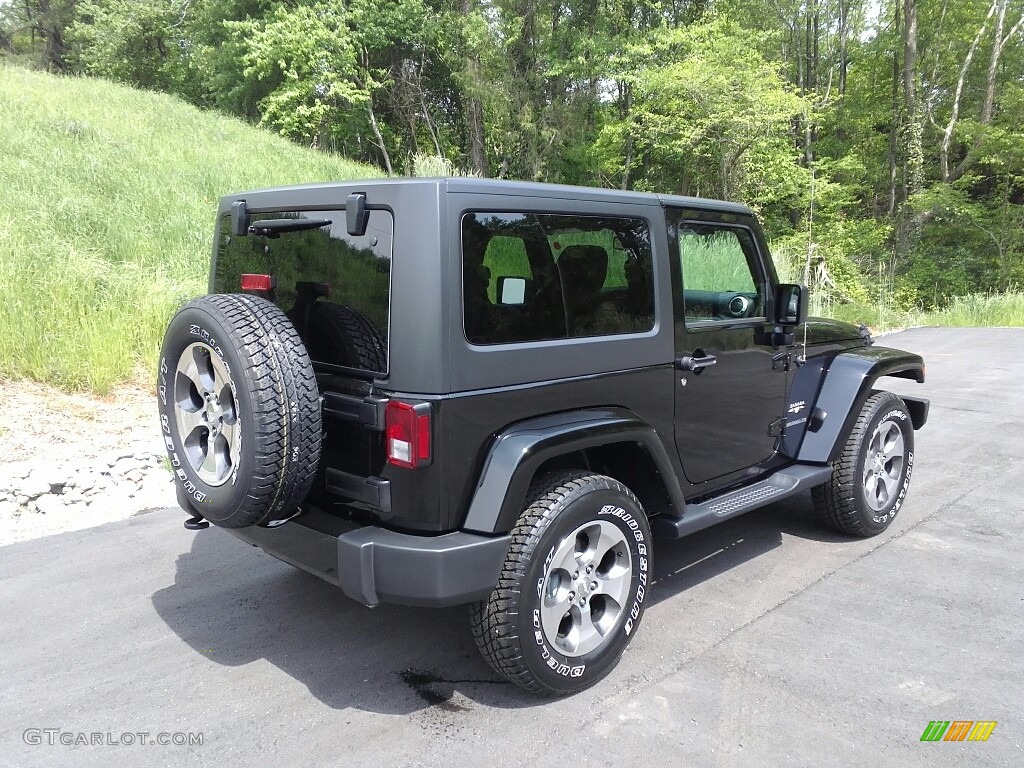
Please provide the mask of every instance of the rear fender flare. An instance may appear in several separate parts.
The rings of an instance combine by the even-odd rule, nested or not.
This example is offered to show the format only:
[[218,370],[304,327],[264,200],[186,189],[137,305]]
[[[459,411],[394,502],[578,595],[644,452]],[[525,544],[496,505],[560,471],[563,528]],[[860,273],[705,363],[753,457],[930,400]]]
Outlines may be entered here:
[[504,534],[511,530],[522,511],[530,484],[539,467],[547,460],[589,448],[625,442],[640,444],[651,458],[664,484],[673,507],[681,514],[685,504],[677,478],[677,472],[660,438],[650,425],[626,409],[609,408],[584,410],[550,415],[527,420],[511,426],[499,434],[491,445],[467,513],[463,530],[488,534]]

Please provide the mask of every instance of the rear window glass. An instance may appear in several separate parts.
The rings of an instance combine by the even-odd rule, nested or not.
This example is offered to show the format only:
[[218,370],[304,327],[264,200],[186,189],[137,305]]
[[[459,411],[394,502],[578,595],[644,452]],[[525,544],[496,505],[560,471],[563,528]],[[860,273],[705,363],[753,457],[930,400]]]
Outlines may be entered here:
[[285,211],[252,214],[250,226],[269,220],[304,220],[312,228],[241,236],[232,235],[230,215],[221,217],[214,286],[217,293],[240,293],[242,274],[270,275],[274,282],[273,291],[263,295],[279,306],[297,327],[314,363],[387,373],[393,219],[390,211],[370,210],[366,234],[355,238],[346,232],[345,209],[295,212]]
[[467,340],[479,345],[535,341],[642,332],[654,327],[653,276],[649,226],[643,219],[525,213],[475,212],[465,214],[462,221],[464,325]]

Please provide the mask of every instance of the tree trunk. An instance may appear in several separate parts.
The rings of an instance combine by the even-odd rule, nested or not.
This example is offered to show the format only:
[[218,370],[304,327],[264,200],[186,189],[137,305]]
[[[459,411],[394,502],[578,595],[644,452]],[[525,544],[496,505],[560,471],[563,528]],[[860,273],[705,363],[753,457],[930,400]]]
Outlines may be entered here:
[[[480,82],[480,61],[475,51],[470,51],[466,58],[466,80],[469,85],[466,89],[466,111],[465,116],[468,141],[468,151],[470,166],[480,177],[488,177],[488,166],[486,154],[483,109],[481,100],[475,91]],[[465,19],[474,11],[474,0],[460,0],[459,9]]]
[[632,85],[626,81],[620,85],[621,103],[620,117],[626,126],[625,148],[623,167],[623,175],[620,189],[626,190],[630,189],[632,181],[631,172],[634,161],[635,147],[631,120],[632,102],[633,98]]
[[[981,108],[980,121],[981,125],[988,126],[991,122],[994,115],[996,84],[1001,56],[1006,44],[1018,34],[1024,24],[1024,13],[1009,31],[1004,36],[1005,18],[1009,0],[995,0],[996,14],[996,26],[992,50],[986,76],[986,88]],[[969,153],[949,174],[950,180],[958,180],[972,166],[974,161],[972,155]],[[981,140],[980,135],[974,143],[975,150],[980,146]]]
[[[488,167],[486,155],[482,104],[478,96],[470,95],[467,101],[467,129],[469,136],[469,155],[471,168],[481,177],[488,177]],[[471,67],[476,68],[476,61],[470,60]]]
[[986,78],[986,88],[984,101],[982,106],[981,119],[982,124],[987,125],[991,122],[994,110],[996,82],[1001,55],[1007,43],[1016,36],[1024,24],[1024,12],[1007,34],[1003,35],[1006,13],[1010,0],[1000,0],[997,17],[995,38]]
[[63,34],[64,30],[64,20],[60,18],[62,9],[55,8],[50,0],[38,0],[37,7],[38,13],[36,23],[45,42],[45,49],[44,54],[47,67],[50,71],[63,72],[67,69],[65,57],[67,52]]
[[917,72],[917,15],[916,0],[904,0],[903,88],[904,102],[904,137],[906,150],[905,167],[905,183],[908,197],[920,192],[924,185],[923,131],[921,106]]
[[[839,27],[838,31],[839,41],[839,80],[838,84],[841,101],[845,98],[848,69],[848,63],[847,59],[848,53],[849,21],[849,0],[840,0],[839,5]],[[842,124],[840,124],[840,134],[842,130]]]
[[[899,137],[901,121],[899,97],[900,59],[898,47],[894,42],[893,50],[891,88],[892,122],[890,130],[888,152],[889,191],[886,209],[887,216],[894,217],[897,208],[898,166],[898,159]],[[900,5],[895,3],[894,36],[899,40],[901,18]]]
[[924,189],[923,129],[917,69],[917,15],[916,0],[904,0],[903,73],[904,119],[903,132],[905,152],[904,165],[905,198],[901,207],[900,218],[895,256],[897,262],[904,261],[919,239],[922,226],[921,218],[913,214],[911,199]]
[[367,103],[368,115],[377,146],[380,150],[387,174],[390,176],[394,175],[391,159],[377,121],[371,98]]
[[986,88],[981,113],[981,124],[988,125],[991,121],[994,109],[995,91],[998,67],[1003,45],[1002,39],[1008,0],[1001,0],[998,5],[995,34],[986,79]]
[[950,118],[944,130],[939,150],[941,175],[943,182],[950,182],[949,153],[953,132],[958,121],[961,99],[967,74],[975,53],[986,30],[988,23],[996,9],[997,0],[990,7],[989,12],[974,38],[962,64],[959,74],[952,105]]

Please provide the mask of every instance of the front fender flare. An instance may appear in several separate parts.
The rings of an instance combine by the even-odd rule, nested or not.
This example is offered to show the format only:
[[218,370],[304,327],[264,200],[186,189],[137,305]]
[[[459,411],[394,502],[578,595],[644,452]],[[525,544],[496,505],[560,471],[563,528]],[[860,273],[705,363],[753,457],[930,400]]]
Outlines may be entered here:
[[[797,461],[811,463],[829,463],[836,458],[863,404],[879,377],[888,376],[915,379],[919,384],[924,382],[925,368],[923,359],[919,355],[884,347],[867,347],[840,353],[825,367],[809,359],[806,370],[807,375],[819,377],[820,384],[813,408],[803,425],[804,429],[795,457]],[[791,433],[787,423],[787,438],[783,445],[792,449],[797,435]],[[927,415],[927,401],[917,400],[912,415],[922,410],[916,404],[923,403],[923,415]],[[806,371],[801,368],[794,386],[794,392],[801,390],[801,374]],[[809,419],[819,423],[815,431],[805,428]],[[922,427],[924,419],[915,419],[914,428]]]
[[681,513],[685,506],[676,471],[662,441],[651,426],[625,408],[602,408],[548,415],[520,422],[500,433],[491,445],[467,513],[463,530],[488,534],[504,534],[511,530],[522,511],[527,492],[537,470],[545,461],[558,456],[593,447],[626,442],[639,443],[651,457],[664,483],[673,506]]

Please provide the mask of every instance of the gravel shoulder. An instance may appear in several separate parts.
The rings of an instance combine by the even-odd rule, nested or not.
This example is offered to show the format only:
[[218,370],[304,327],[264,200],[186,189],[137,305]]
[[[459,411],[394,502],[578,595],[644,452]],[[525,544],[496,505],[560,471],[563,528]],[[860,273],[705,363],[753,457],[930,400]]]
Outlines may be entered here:
[[153,393],[140,388],[122,388],[107,396],[71,394],[38,383],[0,381],[0,413],[6,414],[0,425],[0,545],[81,529],[126,518],[149,509],[174,506],[175,497],[160,436]]

